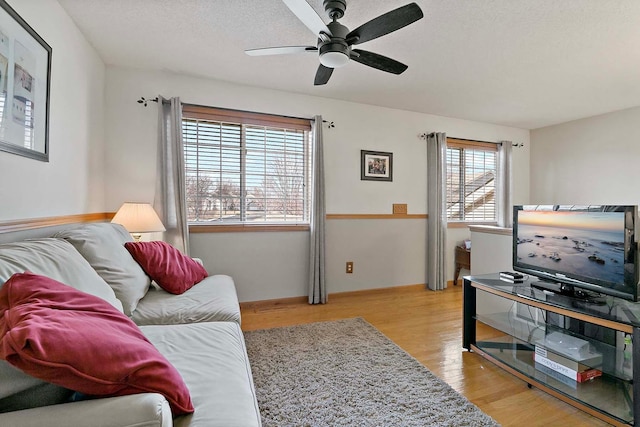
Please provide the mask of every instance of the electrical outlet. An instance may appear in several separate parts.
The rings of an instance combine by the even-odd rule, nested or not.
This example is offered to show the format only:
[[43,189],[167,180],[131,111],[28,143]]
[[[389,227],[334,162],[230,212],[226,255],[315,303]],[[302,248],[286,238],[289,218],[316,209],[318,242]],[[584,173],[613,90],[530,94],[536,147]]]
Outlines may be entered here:
[[346,273],[348,274],[352,274],[353,272],[353,264],[355,264],[351,261],[347,262],[346,263]]

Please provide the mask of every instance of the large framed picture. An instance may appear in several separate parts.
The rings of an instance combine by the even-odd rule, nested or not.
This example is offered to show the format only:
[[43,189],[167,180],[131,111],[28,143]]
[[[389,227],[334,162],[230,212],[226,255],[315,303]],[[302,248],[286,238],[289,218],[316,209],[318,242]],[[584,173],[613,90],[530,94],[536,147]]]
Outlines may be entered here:
[[0,0],[0,150],[47,162],[49,158],[49,141],[48,137],[51,60],[52,49],[4,0]]
[[393,154],[389,152],[384,152],[361,150],[361,180],[386,181],[392,181],[393,173],[392,175],[393,165]]

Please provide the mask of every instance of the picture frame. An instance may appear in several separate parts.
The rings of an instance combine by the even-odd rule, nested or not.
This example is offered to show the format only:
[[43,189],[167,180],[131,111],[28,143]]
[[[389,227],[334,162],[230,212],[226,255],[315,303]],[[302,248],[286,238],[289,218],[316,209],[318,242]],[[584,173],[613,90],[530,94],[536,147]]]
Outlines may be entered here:
[[361,150],[361,180],[382,181],[392,182],[393,178],[393,153],[389,152],[372,151],[366,150]]
[[52,49],[20,15],[3,0],[0,0],[0,105],[4,106],[0,111],[0,151],[11,153],[45,162],[49,162],[49,113]]

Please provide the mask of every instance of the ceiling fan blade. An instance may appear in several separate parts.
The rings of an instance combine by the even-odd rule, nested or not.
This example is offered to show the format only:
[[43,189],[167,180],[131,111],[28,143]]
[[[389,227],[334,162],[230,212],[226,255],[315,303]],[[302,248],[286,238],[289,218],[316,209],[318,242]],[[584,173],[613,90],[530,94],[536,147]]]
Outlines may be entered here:
[[420,19],[424,16],[422,11],[416,3],[410,3],[371,20],[352,31],[346,37],[347,43],[352,44],[358,44],[363,43],[387,34],[402,28]]
[[251,49],[245,50],[245,54],[252,56],[279,55],[282,54],[294,54],[310,52],[317,52],[317,47],[311,46],[286,46],[282,47],[275,47],[265,48]]
[[320,17],[310,5],[304,0],[282,0],[285,4],[298,18],[304,24],[313,32],[316,37],[322,32],[331,35],[332,33]]
[[390,58],[371,52],[358,49],[353,49],[350,56],[351,59],[362,64],[387,72],[395,74],[402,74],[408,67],[408,66]]
[[320,64],[317,71],[315,76],[314,85],[323,85],[327,83],[330,78],[332,74],[334,69],[332,68],[327,67],[321,64]]

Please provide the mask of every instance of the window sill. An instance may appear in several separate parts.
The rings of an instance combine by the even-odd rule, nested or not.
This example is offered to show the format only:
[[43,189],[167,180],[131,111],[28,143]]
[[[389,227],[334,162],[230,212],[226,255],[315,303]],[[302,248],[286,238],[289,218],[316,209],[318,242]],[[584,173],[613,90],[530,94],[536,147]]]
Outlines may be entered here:
[[470,232],[478,232],[492,234],[505,235],[512,236],[512,228],[508,228],[495,226],[491,225],[492,226],[486,225],[469,225]]
[[200,233],[251,232],[278,232],[309,231],[311,227],[307,224],[294,224],[290,225],[272,224],[268,225],[256,224],[218,224],[214,225],[210,224],[189,224],[188,228],[190,233]]
[[448,222],[447,224],[447,228],[467,228],[467,227],[480,225],[487,226],[497,226],[497,222],[490,222],[470,221],[458,221],[454,222]]

